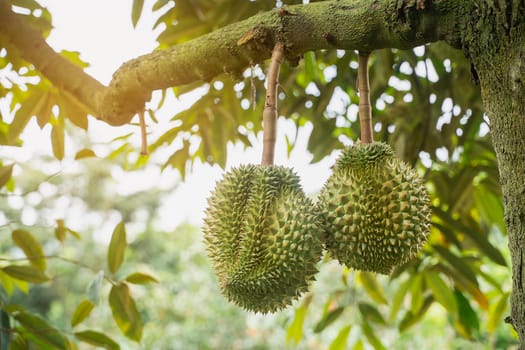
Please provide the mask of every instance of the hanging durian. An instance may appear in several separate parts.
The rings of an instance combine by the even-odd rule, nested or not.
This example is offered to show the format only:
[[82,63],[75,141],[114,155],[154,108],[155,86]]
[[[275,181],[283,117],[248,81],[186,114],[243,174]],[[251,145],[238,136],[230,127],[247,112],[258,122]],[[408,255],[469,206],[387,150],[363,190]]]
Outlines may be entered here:
[[317,270],[316,265],[320,258],[322,249],[319,236],[321,230],[318,214],[312,210],[313,204],[304,194],[300,186],[298,176],[289,169],[272,165],[247,165],[230,170],[217,185],[210,199],[206,215],[204,232],[209,255],[218,277],[222,293],[232,302],[248,310],[265,313],[275,311],[288,305],[302,293],[306,291]]
[[277,44],[273,54],[268,77],[268,90],[264,116],[264,143],[262,165],[247,165],[232,169],[217,184],[209,199],[204,222],[204,234],[208,254],[219,280],[221,291],[228,300],[250,311],[265,313],[277,311],[288,305],[306,291],[317,270],[316,265],[322,255],[322,245],[320,239],[323,227],[320,214],[314,205],[305,195],[300,186],[298,176],[290,169],[273,165],[273,160],[275,137],[275,126],[277,115],[275,98],[278,72],[283,53],[282,44]]
[[372,135],[370,105],[368,93],[367,54],[359,54],[359,74],[361,141],[345,149],[335,165],[332,174],[324,186],[320,194],[320,203],[326,213],[327,235],[325,245],[330,254],[348,267],[385,274],[389,274],[393,268],[411,259],[427,239],[430,223],[430,211],[428,195],[424,186],[416,171],[395,156],[389,145],[372,141]]
[[385,143],[376,142],[369,144],[359,144],[345,149],[337,161],[332,174],[320,193],[320,200],[325,207],[328,237],[326,241],[327,250],[342,263],[355,269],[380,273],[389,274],[393,268],[407,261],[414,256],[425,241],[428,236],[430,212],[427,193],[421,180],[414,169],[394,156],[392,149]]

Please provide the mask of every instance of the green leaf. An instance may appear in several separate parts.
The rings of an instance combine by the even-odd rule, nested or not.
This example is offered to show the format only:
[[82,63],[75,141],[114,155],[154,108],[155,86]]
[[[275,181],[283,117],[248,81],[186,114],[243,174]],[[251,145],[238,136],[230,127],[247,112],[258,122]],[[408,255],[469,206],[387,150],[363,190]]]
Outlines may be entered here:
[[[318,68],[317,67],[316,57],[314,52],[310,51],[305,53],[303,59],[305,72],[308,77],[309,82],[316,79],[317,77],[317,73],[316,75]],[[304,88],[308,84],[306,83],[307,84],[302,84]]]
[[72,95],[69,92],[61,90],[60,93],[60,97],[59,101],[60,105],[60,115],[62,119],[66,118],[70,120],[73,124],[79,127],[84,130],[88,130],[88,114],[91,112],[88,107],[81,103]]
[[505,259],[502,254],[495,246],[491,244],[487,236],[481,233],[479,228],[476,230],[468,226],[464,225],[462,227],[462,231],[465,235],[469,236],[482,252],[489,258],[494,262],[502,266],[507,266]]
[[68,233],[77,239],[81,239],[81,235],[76,231],[73,230],[69,228],[66,228],[66,232]]
[[112,286],[109,296],[109,303],[114,320],[124,335],[133,340],[139,342],[142,336],[143,322],[134,300],[130,294],[129,287],[124,283],[120,283]]
[[87,318],[89,316],[95,305],[92,301],[85,299],[85,300],[81,301],[75,310],[71,318],[71,326],[73,327],[77,325]]
[[314,329],[314,333],[318,333],[320,332],[332,323],[342,314],[345,309],[345,307],[344,306],[340,306],[336,308],[325,313],[321,319],[316,325]]
[[180,171],[183,181],[185,177],[186,168],[186,164],[188,160],[190,149],[190,142],[184,139],[183,143],[183,147],[174,152],[162,166],[163,171],[168,165]]
[[10,322],[10,318],[9,316],[4,310],[0,310],[0,350],[8,350],[10,339],[11,326]]
[[50,279],[43,271],[32,266],[24,265],[10,265],[2,268],[1,270],[13,278],[28,282],[37,284],[46,282]]
[[467,264],[463,259],[450,252],[450,251],[443,247],[438,245],[432,245],[433,249],[437,251],[443,258],[463,276],[478,287],[478,284],[476,276],[474,272]]
[[455,325],[457,330],[462,336],[467,338],[472,336],[472,331],[479,331],[479,320],[478,316],[470,304],[467,298],[459,291],[455,291],[454,293],[458,307],[458,321]]
[[15,334],[17,335],[12,336],[11,341],[9,345],[9,350],[26,350],[30,348],[30,347],[25,338],[20,334]]
[[455,315],[457,311],[457,307],[456,298],[450,287],[442,280],[439,274],[435,272],[427,269],[424,273],[425,280],[427,284],[431,289],[435,299],[451,314]]
[[14,319],[22,325],[24,329],[24,334],[34,342],[46,348],[68,350],[67,340],[59,331],[48,324],[45,320],[38,316],[25,312],[19,312],[14,315]]
[[152,10],[155,11],[157,11],[163,7],[167,4],[168,4],[170,0],[157,0],[153,6]]
[[361,324],[361,328],[369,343],[377,350],[386,350],[386,349],[380,340],[374,332],[372,328],[366,321]]
[[31,10],[32,11],[36,10],[37,9],[41,9],[41,5],[37,2],[33,0],[13,0],[12,3],[17,6],[26,8]]
[[1,188],[7,184],[12,175],[12,172],[14,164],[9,164],[11,165],[4,166],[0,168],[0,188]]
[[93,280],[88,284],[87,289],[87,296],[88,300],[95,304],[98,304],[100,296],[100,292],[104,276],[104,272],[103,271],[99,271]]
[[115,228],[113,232],[108,251],[107,257],[109,270],[114,274],[118,271],[124,259],[125,252],[127,245],[126,238],[126,234],[124,222],[120,222]]
[[12,296],[13,291],[15,286],[13,278],[5,273],[1,270],[0,271],[0,284],[4,289],[6,292],[8,296]]
[[364,272],[362,271],[357,275],[360,280],[365,290],[372,300],[379,304],[388,304],[388,302],[382,288],[377,281],[375,275],[369,272]]
[[424,315],[428,309],[432,304],[434,302],[434,298],[431,296],[427,296],[424,300],[419,310],[409,310],[405,315],[399,324],[399,328],[400,332],[403,332],[413,325],[417,323]]
[[509,293],[504,293],[497,302],[491,305],[487,324],[487,331],[492,334],[497,328],[500,325],[503,314],[508,308],[508,303]]
[[52,113],[52,108],[55,103],[55,101],[50,91],[46,91],[43,95],[41,101],[42,103],[40,107],[36,112],[37,123],[42,130],[49,121]]
[[35,239],[31,233],[25,230],[17,230],[12,231],[12,239],[15,244],[20,247],[28,259],[32,266],[43,271],[46,269],[46,261],[42,247],[39,242]]
[[472,295],[472,296],[484,310],[488,310],[489,304],[487,297],[482,293],[477,284],[473,282],[455,269],[453,269],[446,265],[439,263],[433,267],[437,270],[441,272],[445,275],[450,277],[454,282],[455,286],[461,290],[466,291]]
[[15,144],[16,139],[17,139],[24,129],[32,116],[37,112],[40,107],[42,98],[44,94],[42,91],[37,90],[29,96],[26,100],[22,102],[21,108],[17,111],[13,120],[9,127],[8,134],[8,140],[9,144]]
[[408,279],[399,286],[392,299],[392,301],[389,319],[392,323],[396,318],[397,314],[404,300],[408,290],[412,282],[413,277],[409,277]]
[[57,219],[56,221],[55,236],[57,239],[58,240],[62,243],[64,242],[66,234],[66,230],[63,219]]
[[331,343],[329,346],[329,350],[344,350],[347,348],[346,345],[348,337],[350,333],[351,327],[351,325],[347,325],[341,329],[336,337]]
[[13,315],[13,314],[26,311],[25,307],[23,305],[15,304],[5,304],[3,308],[4,311],[11,315]]
[[372,322],[384,325],[386,324],[386,322],[380,312],[372,305],[368,303],[362,302],[361,301],[358,305],[361,314],[368,320],[372,321]]
[[136,284],[159,283],[158,279],[151,275],[144,273],[138,272],[136,272],[129,275],[125,278],[126,281],[130,283]]
[[64,145],[65,137],[65,132],[63,123],[59,122],[52,126],[51,134],[51,138],[52,146],[53,153],[56,159],[61,160],[64,158],[64,154],[65,144]]
[[505,232],[504,214],[503,203],[502,198],[487,190],[484,186],[479,185],[475,187],[474,196],[475,203],[477,208],[481,215],[481,218],[490,225],[495,225],[502,233]]
[[[157,117],[156,119],[155,112],[153,110],[149,109],[147,109],[147,112],[149,117],[152,121],[153,123],[157,124],[159,123]],[[163,99],[166,94],[165,95],[165,90],[162,90],[163,97]],[[162,98],[160,103],[159,101],[159,105],[161,105],[162,101]]]
[[[85,68],[89,67],[89,63],[88,63],[84,61],[80,58],[81,54],[80,52],[76,51],[60,50],[60,55],[66,58],[77,66],[81,68]],[[61,90],[61,94],[65,93]]]
[[414,312],[413,312],[410,310],[408,310],[403,317],[399,325],[399,331],[402,332],[403,332],[410,327],[416,323],[417,323],[417,319],[415,317]]
[[132,10],[132,14],[131,15],[133,27],[136,27],[137,24],[142,12],[144,3],[144,0],[133,0]]
[[311,300],[311,297],[308,297],[299,307],[295,309],[295,315],[292,323],[288,326],[286,334],[286,343],[289,344],[290,340],[294,342],[295,346],[297,346],[302,338],[303,334],[303,325],[307,309]]
[[423,282],[422,275],[418,274],[412,278],[412,282],[410,287],[411,297],[411,309],[416,311],[420,309],[423,304]]
[[27,294],[29,293],[29,282],[22,280],[14,278],[12,278],[13,283],[16,288],[22,292],[22,293]]
[[75,154],[75,160],[84,159],[82,158],[96,157],[96,155],[94,151],[90,149],[84,149],[86,148],[82,149]]
[[[453,218],[448,212],[444,211],[438,207],[433,207],[433,212],[450,227],[457,231],[464,233],[467,236],[472,239],[472,242],[477,245],[480,250],[489,258],[496,263],[502,266],[507,266],[505,259],[499,250],[490,243],[487,235],[480,231],[479,225],[476,223],[476,228],[465,224],[460,221]],[[441,227],[442,232],[450,236],[448,232]],[[479,198],[480,201],[489,200],[488,198]],[[494,200],[498,200],[498,197],[492,196]],[[460,245],[456,243],[456,245]]]
[[110,350],[119,350],[120,346],[116,342],[106,335],[102,333],[96,331],[90,330],[85,330],[87,331],[75,332],[74,334],[77,339],[84,342],[97,347],[101,347]]
[[358,340],[354,345],[352,349],[353,350],[363,350],[365,349],[364,346],[362,339],[358,339]]

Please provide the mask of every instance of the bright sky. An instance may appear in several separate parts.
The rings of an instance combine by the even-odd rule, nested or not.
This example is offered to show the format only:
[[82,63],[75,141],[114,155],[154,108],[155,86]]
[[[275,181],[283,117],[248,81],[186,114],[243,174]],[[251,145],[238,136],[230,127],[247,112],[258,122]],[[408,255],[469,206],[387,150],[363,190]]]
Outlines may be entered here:
[[[57,50],[79,51],[83,60],[91,64],[86,71],[106,85],[110,80],[112,74],[123,62],[151,51],[156,47],[155,39],[158,33],[151,30],[156,18],[150,11],[153,1],[147,0],[144,7],[144,13],[135,29],[131,26],[131,0],[106,1],[102,0],[41,0],[40,3],[49,8],[53,16],[54,29],[48,39],[49,44]],[[221,176],[222,170],[217,167],[197,165],[184,184],[178,187],[169,195],[160,212],[161,222],[158,223],[162,229],[171,230],[185,220],[197,224],[201,223],[206,201],[215,183]],[[299,133],[298,146],[288,160],[286,153],[286,147],[283,130],[287,130],[293,136],[292,124],[282,120],[276,150],[276,163],[294,168],[301,178],[303,186],[307,193],[317,192],[329,175],[329,168],[333,161],[333,157],[313,165],[308,165],[311,157],[305,149],[308,135],[310,131],[307,127]],[[175,188],[174,179],[178,178],[173,170],[168,169],[161,173],[159,169],[150,167],[144,171],[131,174],[126,172],[117,172],[113,175],[119,184],[119,193],[129,193],[129,189],[139,190],[159,186],[169,190]],[[19,159],[27,161],[35,151],[51,153],[48,128],[42,131],[34,124],[24,135],[25,142],[23,150],[17,150]],[[135,128],[115,128],[99,122],[91,118],[90,123],[90,137],[98,141],[106,141],[132,130],[136,132],[138,141],[139,131]],[[261,140],[259,137],[254,148],[244,151],[239,147],[229,147],[228,167],[244,163],[259,162],[261,152]],[[151,126],[150,132],[158,134],[174,111],[188,105],[192,101],[177,101],[173,98],[157,116],[161,124]],[[58,166],[66,167],[67,160]],[[70,152],[66,157],[73,158]]]

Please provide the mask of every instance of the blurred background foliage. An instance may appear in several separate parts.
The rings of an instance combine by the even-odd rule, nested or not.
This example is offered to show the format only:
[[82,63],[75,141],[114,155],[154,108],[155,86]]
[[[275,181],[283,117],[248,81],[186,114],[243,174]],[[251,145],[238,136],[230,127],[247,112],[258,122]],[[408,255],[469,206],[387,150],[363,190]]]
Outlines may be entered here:
[[[398,156],[418,169],[430,192],[433,210],[431,237],[418,258],[398,268],[390,277],[348,270],[325,257],[311,292],[289,309],[272,316],[252,315],[228,304],[222,296],[206,256],[199,227],[183,224],[173,232],[162,232],[157,225],[164,197],[180,183],[195,162],[227,166],[227,145],[255,146],[261,127],[266,65],[249,67],[241,80],[228,76],[165,90],[157,105],[148,111],[153,124],[169,93],[179,97],[193,91],[200,96],[189,108],[172,116],[165,129],[150,144],[150,158],[137,156],[137,148],[126,133],[107,145],[94,145],[86,135],[90,111],[59,87],[51,85],[0,36],[0,98],[10,100],[9,112],[0,119],[0,145],[24,147],[20,134],[34,116],[41,128],[51,125],[52,155],[23,162],[8,158],[0,159],[0,280],[0,349],[84,349],[87,343],[105,348],[137,348],[136,339],[144,349],[387,349],[445,348],[450,349],[508,349],[518,343],[510,327],[504,324],[510,290],[510,269],[496,159],[491,144],[488,122],[468,63],[463,54],[439,42],[411,50],[383,49],[371,54],[370,72],[375,138],[392,144]],[[307,147],[313,164],[335,154],[358,139],[356,75],[358,53],[332,50],[306,53],[297,66],[283,65],[280,82],[279,109],[281,126],[287,119],[286,143],[289,155],[295,148],[299,131],[310,131]],[[129,8],[135,25],[144,11],[152,11],[158,18],[155,27],[163,28],[157,40],[161,50],[278,6],[300,4],[304,1],[158,0],[148,9],[141,0],[134,0]],[[171,188],[146,188],[119,195],[112,173],[123,170],[131,174],[149,167],[176,168],[180,175]],[[51,14],[34,0],[9,0],[45,37],[51,29]],[[67,134],[77,149],[74,165],[59,173],[50,173],[45,165],[64,158]],[[57,207],[69,206],[78,221],[50,220]],[[85,68],[77,53],[62,52],[67,57]],[[32,225],[22,225],[24,215],[32,217]],[[46,259],[27,258],[44,253]]]

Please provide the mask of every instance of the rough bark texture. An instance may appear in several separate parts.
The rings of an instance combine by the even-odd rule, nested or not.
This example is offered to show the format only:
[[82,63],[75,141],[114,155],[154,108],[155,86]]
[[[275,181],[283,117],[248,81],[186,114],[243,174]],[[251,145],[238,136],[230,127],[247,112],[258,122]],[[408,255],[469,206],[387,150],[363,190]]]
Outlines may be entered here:
[[[38,33],[25,25],[23,19],[10,11],[6,0],[0,0],[0,31],[12,44],[20,49],[23,57],[32,63],[54,84],[67,89],[93,110],[96,117],[113,125],[121,125],[129,122],[134,115],[142,109],[154,90],[177,86],[200,80],[208,81],[223,73],[237,76],[251,64],[261,62],[269,58],[275,43],[279,41],[285,43],[285,55],[288,60],[297,62],[304,52],[331,48],[368,51],[387,47],[407,49],[430,42],[445,40],[452,44],[458,37],[456,12],[463,0],[437,1],[430,6],[423,5],[428,1],[385,0],[381,1],[359,0],[336,0],[288,7],[284,10],[276,10],[263,13],[166,50],[158,51],[137,58],[123,64],[115,73],[109,87],[105,87],[77,69],[51,50]],[[30,46],[39,47],[43,54],[32,50]]]
[[[276,41],[284,42],[286,59],[296,63],[304,52],[332,48],[369,51],[386,47],[411,48],[422,44],[439,40],[449,40],[457,34],[453,23],[455,6],[448,6],[460,0],[449,1],[447,6],[440,5],[424,10],[419,10],[414,6],[404,6],[401,13],[397,1],[341,0],[291,6],[284,10],[276,10],[260,14],[172,48],[142,56],[125,64],[116,72],[110,85],[111,91],[104,95],[99,111],[99,117],[114,125],[129,123],[130,117],[145,101],[137,96],[140,90],[145,97],[153,90],[186,84],[197,80],[208,81],[223,73],[239,77],[249,64],[259,63],[269,58]],[[132,93],[133,99],[127,98]]]
[[58,87],[66,90],[88,107],[96,114],[97,108],[97,94],[103,90],[104,86],[92,77],[84,73],[81,68],[73,64],[64,57],[54,51],[45,41],[39,31],[27,24],[22,15],[16,15],[11,12],[9,4],[4,0],[0,0],[0,46],[3,40],[9,41],[13,46],[17,48],[24,59],[33,64],[35,68]]
[[520,340],[520,349],[525,350],[525,24],[525,4],[521,1],[484,1],[476,8],[472,20],[471,32],[467,34],[465,42],[479,78],[484,106],[490,120],[493,143],[497,157],[505,209],[505,221],[508,235],[513,275],[511,302],[511,315],[508,319],[518,333]]

